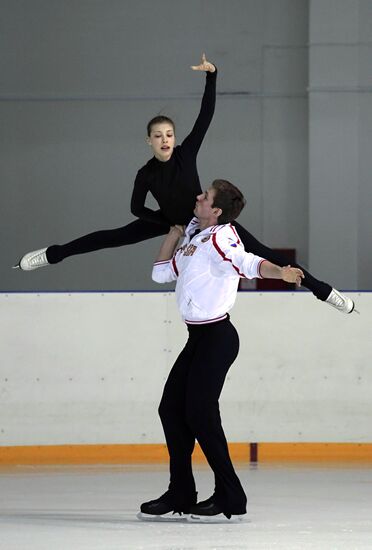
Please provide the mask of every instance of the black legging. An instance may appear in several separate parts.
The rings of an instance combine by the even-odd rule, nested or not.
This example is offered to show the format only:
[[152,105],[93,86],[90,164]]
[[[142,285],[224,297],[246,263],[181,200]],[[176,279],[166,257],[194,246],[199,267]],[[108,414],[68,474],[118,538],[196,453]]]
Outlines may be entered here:
[[238,334],[228,318],[217,323],[202,325],[188,325],[189,337],[185,347],[178,357],[167,379],[159,408],[159,412],[165,435],[170,458],[170,480],[169,491],[178,509],[187,509],[195,494],[195,483],[192,471],[191,457],[196,438],[214,473],[215,481],[215,499],[225,515],[246,513],[246,496],[232,465],[224,432],[222,428],[218,402],[228,370],[238,354],[239,344]]
[[288,265],[290,263],[292,267],[299,267],[303,272],[305,277],[302,281],[302,285],[312,291],[317,298],[323,301],[327,299],[333,288],[327,283],[319,280],[314,277],[300,265],[292,262],[282,253],[271,249],[260,242],[256,238],[237,222],[233,222],[233,224],[237,229],[239,236],[243,243],[245,250],[268,260],[274,264],[278,265],[281,267]]
[[[169,226],[158,224],[138,219],[125,226],[119,228],[94,232],[72,241],[64,245],[53,245],[47,248],[46,254],[49,263],[54,264],[60,262],[68,257],[107,248],[118,247],[137,243],[166,234],[169,230]],[[238,223],[234,221],[234,224],[244,245],[246,251],[264,258],[277,265],[283,267],[289,263],[288,258],[283,254],[273,250],[262,244],[250,233]],[[292,266],[301,268],[303,270],[305,277],[302,282],[302,285],[312,291],[315,296],[320,300],[325,301],[329,295],[332,289],[330,285],[313,277],[310,273],[297,263],[293,263]]]

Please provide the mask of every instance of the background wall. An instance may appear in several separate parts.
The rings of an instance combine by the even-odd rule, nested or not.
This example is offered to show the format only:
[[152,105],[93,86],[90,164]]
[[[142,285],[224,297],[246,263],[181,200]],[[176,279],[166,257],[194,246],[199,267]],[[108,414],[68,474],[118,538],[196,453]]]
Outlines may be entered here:
[[[0,446],[21,445],[127,443],[162,443],[163,435],[157,409],[165,380],[174,361],[186,341],[186,328],[179,318],[173,293],[152,293],[0,294],[0,328],[3,339],[0,385]],[[244,292],[239,295],[231,317],[239,332],[241,346],[238,358],[230,370],[221,396],[221,409],[228,441],[246,442],[372,442],[370,403],[372,377],[370,363],[372,343],[368,321],[372,313],[372,293],[351,294],[362,314],[343,315],[316,300],[309,293],[258,293]]]
[[[372,195],[371,45],[372,9],[370,0],[191,0],[187,2],[137,0],[0,0],[0,186],[0,290],[9,291],[156,289],[149,276],[159,240],[132,247],[102,251],[66,260],[57,266],[26,273],[9,269],[26,251],[56,243],[62,243],[93,230],[121,226],[132,220],[129,205],[135,173],[151,156],[145,141],[145,124],[155,114],[166,113],[175,119],[179,141],[189,133],[199,110],[205,75],[193,73],[188,66],[197,63],[203,50],[219,69],[216,114],[199,155],[199,172],[204,186],[216,177],[226,177],[239,185],[249,201],[240,221],[270,246],[296,248],[299,261],[316,275],[340,288],[371,289]],[[106,440],[126,442],[141,433],[140,441],[160,441],[160,426],[153,418],[162,384],[184,334],[166,294],[17,294],[1,295],[1,436],[3,444]],[[358,296],[366,315],[342,316],[303,292],[293,296],[248,294],[240,298],[234,316],[244,335],[241,355],[224,390],[229,439],[304,440],[372,441],[368,421],[370,337],[367,325],[371,294]],[[242,308],[249,305],[254,313],[248,322]]]
[[372,104],[372,3],[367,0],[311,0],[310,5],[310,50],[309,107],[310,111],[309,184],[309,256],[311,268],[342,288],[371,288],[372,268],[371,244],[372,240],[372,187],[371,183],[372,163],[371,150]]
[[136,171],[151,157],[145,141],[145,124],[155,114],[166,113],[175,119],[180,142],[190,130],[198,113],[204,84],[204,75],[192,72],[188,66],[197,62],[204,50],[219,69],[216,114],[199,155],[199,169],[202,183],[206,186],[216,177],[226,177],[239,185],[249,201],[240,219],[257,237],[274,247],[296,248],[300,260],[307,266],[308,250],[308,105],[306,88],[308,83],[308,0],[220,0],[160,1],[78,0],[0,0],[1,14],[0,106],[1,182],[1,286],[2,290],[99,289],[155,289],[150,277],[151,263],[159,243],[152,241],[133,247],[102,251],[71,259],[51,268],[30,273],[15,272],[9,269],[25,252],[55,243],[62,243],[94,230],[121,226],[132,220],[129,204]]

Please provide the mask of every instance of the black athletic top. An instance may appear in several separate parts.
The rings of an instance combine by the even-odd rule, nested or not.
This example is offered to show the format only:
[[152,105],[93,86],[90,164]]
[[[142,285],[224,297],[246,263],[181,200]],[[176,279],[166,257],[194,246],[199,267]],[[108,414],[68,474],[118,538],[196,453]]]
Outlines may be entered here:
[[[192,217],[196,201],[196,196],[202,192],[196,165],[196,159],[198,152],[211,121],[215,110],[217,69],[212,73],[207,71],[205,88],[202,100],[200,112],[191,132],[180,145],[174,148],[171,158],[165,162],[159,161],[155,156],[137,172],[131,202],[131,213],[141,219],[165,225],[187,225]],[[152,194],[160,206],[160,211],[154,211],[144,205],[148,191]]]

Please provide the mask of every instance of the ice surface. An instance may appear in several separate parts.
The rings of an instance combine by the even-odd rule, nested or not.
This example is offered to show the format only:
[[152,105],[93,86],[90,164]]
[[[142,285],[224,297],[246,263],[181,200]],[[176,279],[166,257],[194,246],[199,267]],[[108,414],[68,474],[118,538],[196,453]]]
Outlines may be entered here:
[[[22,467],[0,470],[0,550],[7,550],[140,550],[144,549],[169,550],[250,550],[260,549],[307,550],[357,550],[372,549],[372,466],[276,465],[254,467],[247,465],[236,468],[248,495],[248,520],[242,523],[213,525],[172,522],[142,522],[135,518],[141,502],[157,497],[166,490],[168,479],[167,466],[124,466],[110,467]],[[208,498],[213,490],[213,478],[208,468],[200,465],[195,473],[200,499]]]

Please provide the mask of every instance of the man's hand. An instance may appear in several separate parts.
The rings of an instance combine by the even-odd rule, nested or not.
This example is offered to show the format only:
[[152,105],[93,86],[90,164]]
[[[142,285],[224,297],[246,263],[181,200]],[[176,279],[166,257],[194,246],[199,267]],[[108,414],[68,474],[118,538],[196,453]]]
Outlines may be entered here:
[[281,268],[282,274],[282,279],[286,282],[291,283],[295,283],[299,286],[301,286],[301,281],[304,277],[304,274],[301,269],[298,268],[294,268],[289,265]]
[[206,60],[206,57],[204,52],[202,55],[202,59],[201,64],[195,66],[191,66],[192,70],[198,71],[215,72],[216,69],[214,65]]

